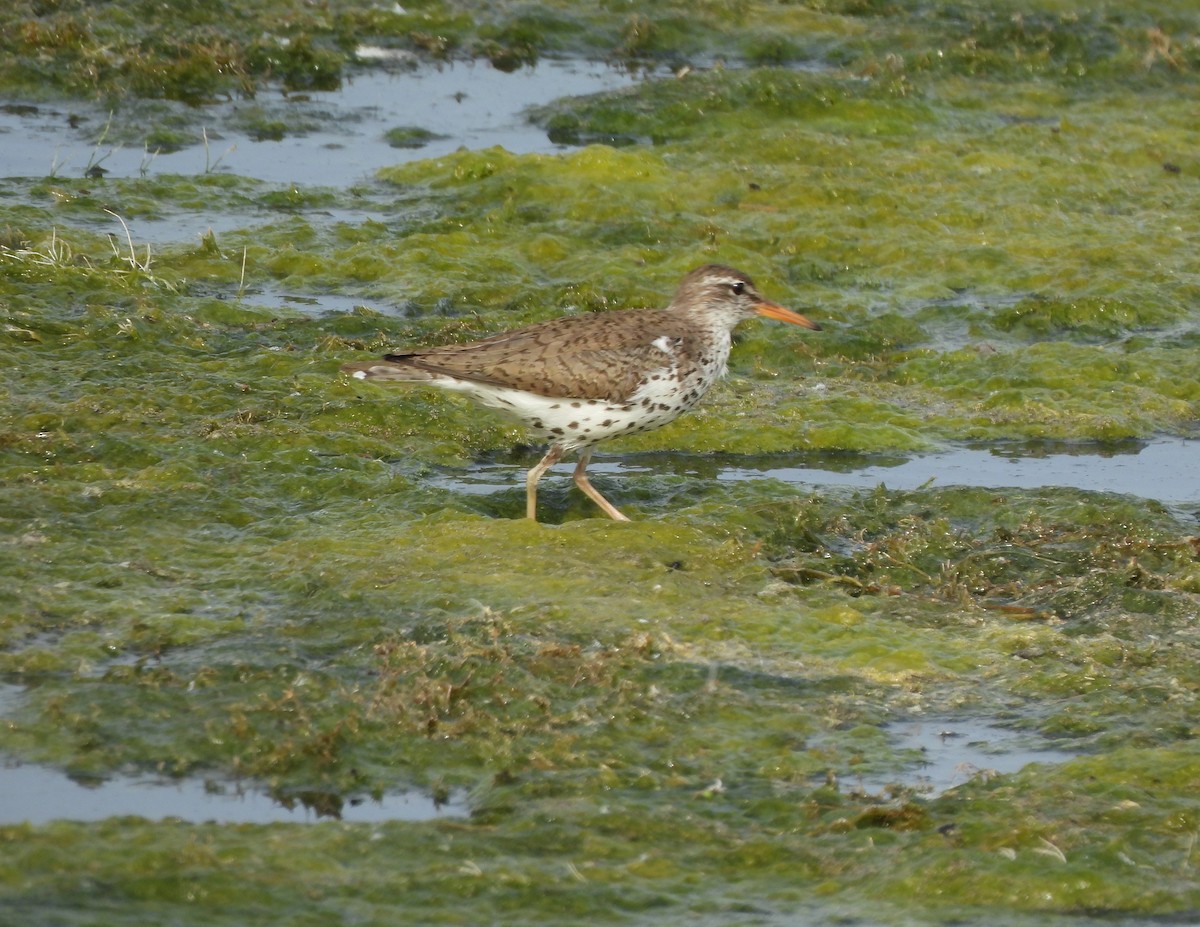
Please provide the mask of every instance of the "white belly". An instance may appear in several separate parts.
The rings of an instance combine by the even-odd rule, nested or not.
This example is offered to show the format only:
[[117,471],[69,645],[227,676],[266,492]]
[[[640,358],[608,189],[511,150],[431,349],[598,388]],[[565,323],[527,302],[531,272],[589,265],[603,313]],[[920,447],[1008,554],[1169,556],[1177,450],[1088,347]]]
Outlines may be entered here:
[[671,422],[696,404],[706,390],[695,384],[684,384],[684,388],[665,388],[666,381],[657,381],[652,388],[642,387],[627,404],[601,400],[575,400],[546,397],[507,388],[483,387],[462,381],[434,380],[430,384],[464,393],[479,403],[517,419],[535,436],[552,444],[560,445],[567,451],[588,447],[609,438],[649,431]]

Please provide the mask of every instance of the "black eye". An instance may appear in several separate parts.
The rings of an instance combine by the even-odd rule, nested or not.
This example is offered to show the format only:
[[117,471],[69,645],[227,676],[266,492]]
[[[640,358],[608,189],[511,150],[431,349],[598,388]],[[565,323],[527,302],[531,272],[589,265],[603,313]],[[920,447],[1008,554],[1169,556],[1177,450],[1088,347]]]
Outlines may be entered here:
[[745,290],[745,285],[743,281],[738,281],[730,285],[732,292],[736,295],[742,295]]

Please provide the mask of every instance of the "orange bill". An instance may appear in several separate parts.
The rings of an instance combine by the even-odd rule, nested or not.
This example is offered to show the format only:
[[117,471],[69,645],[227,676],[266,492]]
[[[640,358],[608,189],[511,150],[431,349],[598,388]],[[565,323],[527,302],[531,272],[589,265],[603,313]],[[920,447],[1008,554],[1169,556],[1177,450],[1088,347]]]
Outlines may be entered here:
[[802,315],[777,304],[764,300],[756,307],[755,311],[762,316],[797,325],[816,331],[821,331],[821,326]]

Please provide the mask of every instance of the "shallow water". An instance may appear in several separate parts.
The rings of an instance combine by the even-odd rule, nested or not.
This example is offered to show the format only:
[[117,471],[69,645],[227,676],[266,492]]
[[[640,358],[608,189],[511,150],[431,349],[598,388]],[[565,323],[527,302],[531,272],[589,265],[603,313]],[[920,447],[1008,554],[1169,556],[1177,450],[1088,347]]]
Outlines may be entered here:
[[864,776],[853,781],[866,791],[877,792],[896,785],[915,789],[924,794],[937,795],[973,779],[1017,772],[1030,763],[1057,763],[1073,759],[1077,754],[1061,750],[1037,738],[1004,728],[982,719],[940,719],[932,718],[901,721],[886,725],[885,729],[896,748],[920,752],[920,761],[912,768],[884,776]]
[[1141,444],[1133,443],[1118,448],[1083,446],[1040,453],[1032,448],[1000,449],[953,448],[938,453],[870,463],[860,468],[845,470],[816,466],[729,467],[717,475],[720,480],[771,478],[792,484],[872,487],[882,484],[892,489],[909,490],[930,482],[939,487],[1033,488],[1067,487],[1091,491],[1127,494],[1168,503],[1185,503],[1200,500],[1200,441],[1172,439]]
[[[213,170],[273,182],[326,186],[366,180],[381,167],[412,159],[437,157],[464,147],[476,149],[499,145],[514,153],[552,152],[561,148],[521,115],[526,109],[566,95],[582,95],[629,85],[637,79],[624,71],[586,62],[546,60],[536,67],[505,74],[484,64],[460,64],[414,70],[367,69],[346,80],[340,90],[254,101],[214,104],[203,111],[211,125],[220,125],[251,106],[262,108],[266,116],[294,125],[310,123],[321,127],[289,134],[280,140],[256,140],[244,131],[209,128],[207,151],[202,143],[158,155],[95,141],[107,115],[87,104],[12,106],[0,111],[0,169],[6,177],[80,176],[96,164],[110,177],[136,177],[144,173],[198,174]],[[393,148],[383,136],[390,128],[417,126],[441,136],[418,148]],[[69,127],[68,118],[82,110],[89,114],[81,130]]]

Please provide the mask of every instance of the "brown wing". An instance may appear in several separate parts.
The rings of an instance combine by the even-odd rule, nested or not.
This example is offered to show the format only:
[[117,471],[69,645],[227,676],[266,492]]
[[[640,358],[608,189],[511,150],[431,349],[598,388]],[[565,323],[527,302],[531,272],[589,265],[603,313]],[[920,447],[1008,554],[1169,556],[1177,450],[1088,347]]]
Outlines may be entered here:
[[673,313],[660,310],[633,310],[562,318],[503,333],[474,342],[386,356],[387,361],[438,374],[481,383],[520,389],[551,397],[624,401],[639,387],[646,373],[669,365],[671,358],[653,342],[664,336],[671,342],[688,337],[687,326]]

